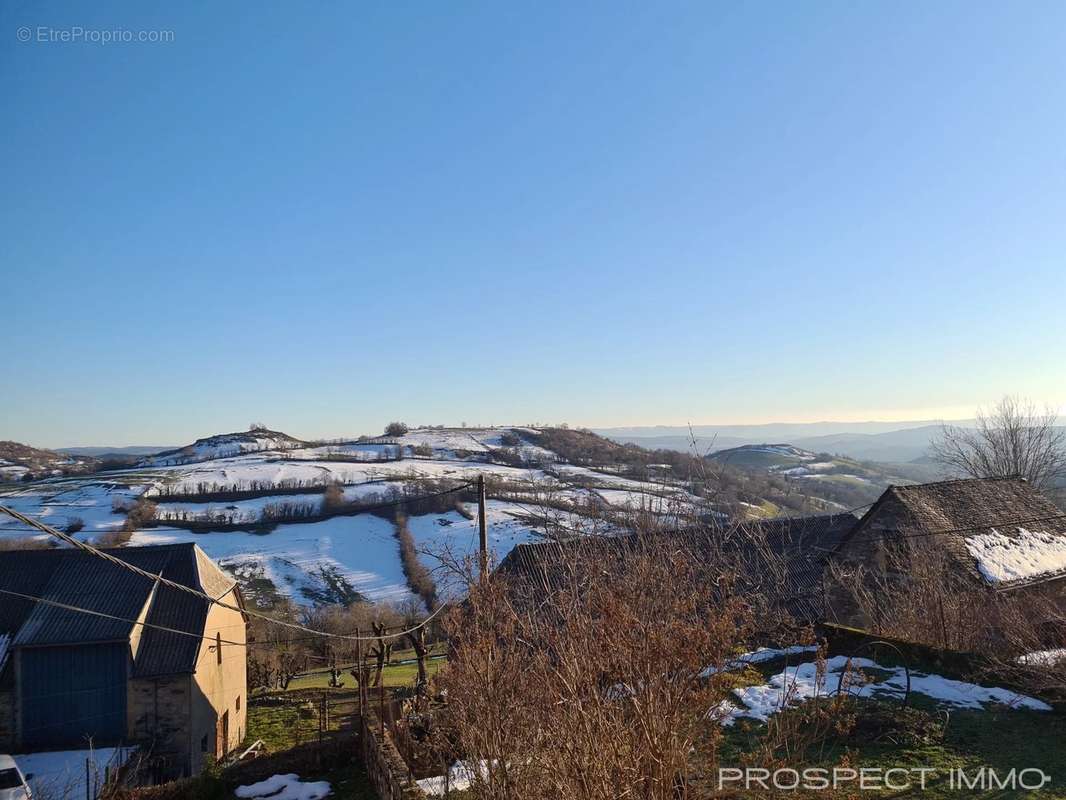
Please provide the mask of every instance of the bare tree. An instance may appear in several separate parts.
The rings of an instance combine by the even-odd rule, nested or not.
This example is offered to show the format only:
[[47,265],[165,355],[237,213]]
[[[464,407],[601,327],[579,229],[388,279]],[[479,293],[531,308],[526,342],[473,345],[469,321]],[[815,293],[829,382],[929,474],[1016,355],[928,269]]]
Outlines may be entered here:
[[978,411],[975,428],[944,425],[939,439],[932,443],[931,452],[934,459],[952,470],[971,477],[1022,477],[1039,489],[1048,487],[1066,475],[1066,429],[1057,426],[1057,415],[1049,406],[1041,412],[1031,400],[1007,396],[988,412]]

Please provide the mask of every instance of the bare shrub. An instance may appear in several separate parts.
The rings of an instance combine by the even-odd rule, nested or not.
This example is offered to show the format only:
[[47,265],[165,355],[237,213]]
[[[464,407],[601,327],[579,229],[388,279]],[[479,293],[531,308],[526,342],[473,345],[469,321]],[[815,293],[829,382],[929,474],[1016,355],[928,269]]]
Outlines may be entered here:
[[393,421],[387,425],[384,432],[386,436],[395,437],[400,437],[406,435],[410,429],[406,423],[398,421]]
[[67,523],[64,529],[66,533],[73,534],[81,531],[84,527],[85,523],[83,518],[75,516],[68,519]]
[[149,526],[154,522],[157,512],[157,507],[153,502],[141,496],[127,513],[127,517],[122,530],[133,532]]
[[324,492],[323,501],[323,508],[328,511],[332,511],[342,508],[345,503],[344,492],[343,487],[339,484],[335,483],[329,485]]
[[633,796],[653,800],[691,796],[684,782],[695,753],[713,752],[722,733],[716,723],[728,678],[721,669],[706,677],[706,667],[723,665],[751,636],[755,619],[750,606],[719,567],[710,581],[704,556],[673,539],[648,537],[635,542],[623,556],[618,550],[577,555],[549,580],[520,584],[498,577],[472,582],[468,601],[453,611],[445,623],[452,645],[449,664],[437,677],[448,698],[441,738],[482,769],[477,771],[471,793],[476,798],[617,798],[619,787],[629,787]]
[[836,596],[834,605],[847,610],[845,622],[858,624],[880,635],[976,657],[959,660],[976,678],[1000,681],[1052,699],[1066,699],[1066,636],[1061,589],[1053,583],[996,592],[959,570],[956,562],[940,548],[928,546],[927,540],[917,536],[892,542],[881,549],[882,566],[841,562],[831,563],[827,581]]
[[433,447],[429,444],[424,442],[412,447],[412,454],[415,456],[424,457],[428,458],[433,456],[434,452]]

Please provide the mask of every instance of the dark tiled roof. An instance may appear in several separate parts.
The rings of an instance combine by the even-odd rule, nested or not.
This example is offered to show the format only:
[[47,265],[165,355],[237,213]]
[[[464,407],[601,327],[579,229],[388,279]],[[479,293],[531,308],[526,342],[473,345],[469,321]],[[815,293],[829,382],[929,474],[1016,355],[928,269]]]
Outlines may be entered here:
[[[1019,538],[1019,527],[1066,537],[1066,514],[1025,480],[1016,478],[987,478],[945,481],[918,485],[889,487],[844,541],[854,539],[856,544],[864,543],[864,531],[876,522],[878,530],[894,531],[906,536],[920,537],[922,541],[941,548],[954,558],[964,572],[979,579],[975,560],[966,547],[966,539],[994,531],[1009,538]],[[1041,580],[1063,575],[1040,575]]]
[[[203,633],[209,602],[179,590],[167,587],[83,551],[64,549],[0,552],[0,588],[130,620],[143,618],[146,623],[193,633]],[[0,634],[12,634],[14,647],[57,645],[126,640],[135,626],[130,623],[5,596],[0,604]],[[107,551],[131,565],[200,591],[206,582],[216,598],[234,584],[191,543],[143,547],[116,548]],[[194,668],[201,640],[145,626],[133,672],[138,676],[190,671]]]
[[[795,616],[808,620],[819,619],[822,613],[821,580],[827,558],[856,522],[856,518],[848,514],[774,519],[743,523],[742,530],[728,537],[729,545],[746,560],[755,575],[772,560],[781,567],[780,574],[775,570],[775,591],[784,606]],[[567,564],[577,556],[589,557],[606,562],[623,558],[639,545],[640,537],[632,534],[619,536],[596,536],[578,537],[558,542],[539,542],[516,545],[499,565],[498,572],[514,579],[529,581],[546,588],[555,588],[562,584]],[[680,537],[692,551],[708,550],[704,543],[711,534],[701,529],[663,535]]]

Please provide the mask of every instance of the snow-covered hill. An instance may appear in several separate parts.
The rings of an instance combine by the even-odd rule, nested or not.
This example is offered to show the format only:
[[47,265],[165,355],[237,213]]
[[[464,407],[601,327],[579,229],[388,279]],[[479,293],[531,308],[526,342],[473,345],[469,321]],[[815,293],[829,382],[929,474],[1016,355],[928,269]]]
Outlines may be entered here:
[[27,475],[38,478],[66,474],[75,474],[89,472],[96,468],[98,462],[94,458],[82,456],[74,456],[56,451],[33,447],[13,441],[0,441],[0,481],[25,480]]
[[[407,492],[420,495],[463,484],[485,474],[503,495],[489,502],[490,540],[499,559],[516,543],[542,537],[545,517],[567,527],[604,525],[588,517],[634,510],[664,515],[675,514],[677,505],[693,500],[681,485],[637,479],[573,464],[538,443],[542,432],[527,427],[469,429],[420,428],[395,438],[379,437],[329,444],[308,443],[278,431],[261,430],[204,437],[188,446],[154,455],[133,468],[25,483],[0,492],[0,502],[95,543],[136,545],[193,540],[240,580],[249,597],[266,604],[283,596],[299,603],[348,602],[358,597],[401,601],[409,598],[392,515],[362,510]],[[477,545],[476,526],[468,492],[462,514],[458,508],[462,496],[449,497],[434,512],[410,517],[407,524],[419,547],[429,551],[445,546],[458,558]],[[0,516],[0,534],[6,540],[38,535],[13,519]],[[130,531],[126,512],[138,504],[150,509],[151,524]],[[430,570],[441,565],[429,552],[419,556]]]
[[155,454],[140,461],[140,466],[172,466],[225,458],[247,453],[288,450],[303,446],[303,442],[287,434],[263,429],[249,431],[216,435],[200,439],[184,447]]

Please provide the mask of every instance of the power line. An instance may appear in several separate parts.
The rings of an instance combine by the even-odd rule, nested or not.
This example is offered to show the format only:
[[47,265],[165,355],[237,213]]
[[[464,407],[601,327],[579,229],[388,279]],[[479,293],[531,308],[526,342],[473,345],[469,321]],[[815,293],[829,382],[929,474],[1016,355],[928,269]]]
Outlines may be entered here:
[[[18,598],[59,608],[65,610],[108,619],[121,622],[194,638],[201,640],[218,641],[216,637],[176,629],[152,623],[143,622],[106,613],[14,591],[0,588],[0,593]],[[221,643],[244,647],[245,643],[222,639]]]
[[[407,630],[392,634],[387,634],[382,637],[372,636],[365,637],[319,631],[301,624],[279,619],[255,610],[234,605],[212,597],[196,589],[146,571],[119,558],[78,540],[71,536],[4,506],[0,506],[0,511],[32,527],[56,537],[70,545],[150,580],[206,600],[210,603],[287,628],[322,637],[352,641],[375,641],[379,638],[399,638],[426,625],[447,606],[443,604],[423,621]],[[457,491],[470,485],[465,484],[450,491]]]

